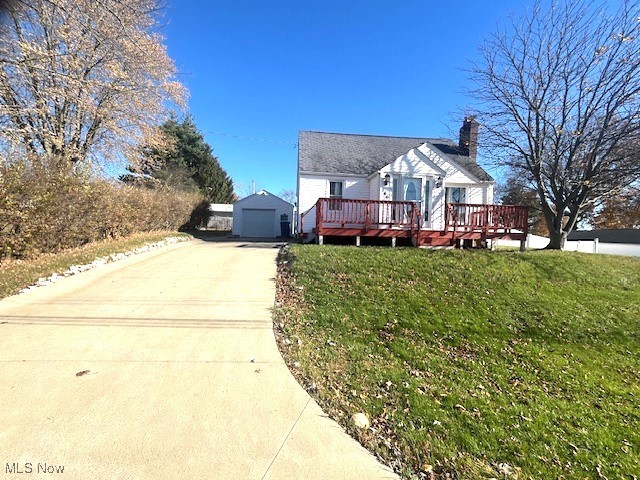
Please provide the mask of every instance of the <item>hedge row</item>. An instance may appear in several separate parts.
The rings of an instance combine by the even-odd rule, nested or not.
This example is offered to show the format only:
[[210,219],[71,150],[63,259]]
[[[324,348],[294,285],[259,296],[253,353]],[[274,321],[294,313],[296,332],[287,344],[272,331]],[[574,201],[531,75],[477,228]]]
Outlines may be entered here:
[[203,200],[199,195],[163,188],[152,189],[121,184],[74,173],[54,172],[18,164],[0,167],[0,259],[10,256],[24,258],[47,252],[56,252],[66,248],[76,247],[93,241],[124,236],[137,232],[160,230],[176,230],[189,223],[192,212]]

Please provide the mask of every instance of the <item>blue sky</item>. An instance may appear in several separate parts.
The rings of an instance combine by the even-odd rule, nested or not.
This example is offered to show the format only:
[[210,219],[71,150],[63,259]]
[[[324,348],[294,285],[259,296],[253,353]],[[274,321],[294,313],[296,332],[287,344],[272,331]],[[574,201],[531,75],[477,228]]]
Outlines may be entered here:
[[164,33],[168,50],[180,70],[180,78],[190,91],[189,110],[223,167],[237,183],[248,187],[252,182],[276,194],[285,189],[295,189],[297,157],[296,141],[299,130],[312,130],[383,135],[447,137],[456,138],[463,112],[469,101],[464,92],[470,86],[464,69],[477,55],[477,47],[510,12],[517,14],[529,5],[529,1],[501,0],[478,2],[470,0],[377,2],[354,0],[312,2],[277,0],[269,2],[238,0],[233,2],[173,0],[166,12]]

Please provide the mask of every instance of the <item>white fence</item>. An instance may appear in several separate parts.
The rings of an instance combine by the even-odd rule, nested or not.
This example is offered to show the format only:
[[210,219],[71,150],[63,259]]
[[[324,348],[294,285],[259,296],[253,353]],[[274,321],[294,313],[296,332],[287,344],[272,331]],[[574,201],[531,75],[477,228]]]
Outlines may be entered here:
[[[636,244],[604,243],[597,240],[589,240],[567,241],[565,244],[565,251],[570,251],[586,253],[610,254],[628,256],[640,256],[640,245]],[[541,249],[547,246],[549,238],[528,234],[527,238],[526,247],[533,249]],[[499,247],[519,248],[520,241],[502,240],[494,240]]]
[[227,216],[212,214],[206,221],[206,228],[216,230],[232,230],[232,225],[233,219],[231,215]]

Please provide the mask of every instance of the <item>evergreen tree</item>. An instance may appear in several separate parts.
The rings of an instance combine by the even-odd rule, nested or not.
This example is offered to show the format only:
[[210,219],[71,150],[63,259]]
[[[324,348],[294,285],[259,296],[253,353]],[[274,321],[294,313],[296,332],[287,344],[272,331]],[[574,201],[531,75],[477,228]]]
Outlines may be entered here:
[[[211,148],[197,128],[191,117],[187,117],[184,121],[178,122],[174,117],[159,127],[161,133],[166,139],[162,148],[158,146],[142,149],[143,155],[142,161],[134,170],[151,177],[167,185],[183,190],[190,191],[196,189],[211,203],[230,203],[235,201],[232,180],[220,165]],[[125,176],[123,180],[130,180],[129,176]]]

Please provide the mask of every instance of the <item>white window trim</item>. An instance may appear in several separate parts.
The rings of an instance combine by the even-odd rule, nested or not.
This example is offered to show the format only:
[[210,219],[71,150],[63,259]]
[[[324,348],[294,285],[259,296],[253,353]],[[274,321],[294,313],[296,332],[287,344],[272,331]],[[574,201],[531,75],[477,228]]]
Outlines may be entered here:
[[447,197],[447,189],[461,188],[465,189],[465,201],[462,203],[468,203],[469,188],[473,186],[474,185],[464,184],[445,184],[447,185],[443,185],[444,193],[444,198],[445,204],[450,203],[448,198]]
[[[328,179],[327,182],[327,198],[345,198],[344,194],[346,181],[342,179]],[[341,196],[339,197],[336,196],[334,197],[331,196],[331,184],[334,183],[340,183],[341,185]]]
[[[327,185],[327,198],[330,198],[328,206],[329,210],[337,211],[342,209],[342,202],[332,202],[331,199],[344,199],[345,180],[337,180],[329,179]],[[341,184],[340,191],[340,196],[331,196],[331,183]]]

